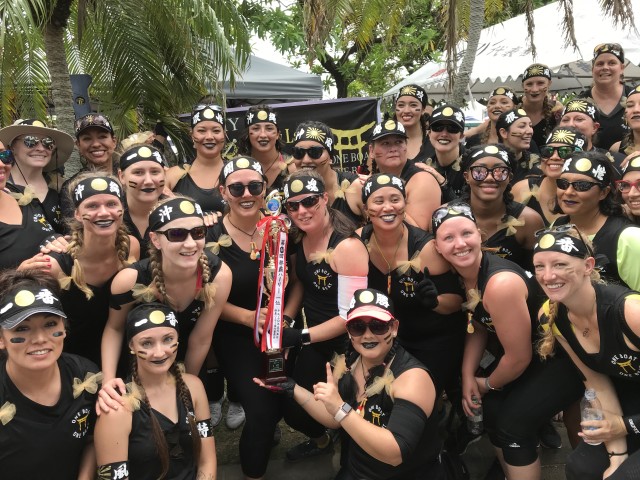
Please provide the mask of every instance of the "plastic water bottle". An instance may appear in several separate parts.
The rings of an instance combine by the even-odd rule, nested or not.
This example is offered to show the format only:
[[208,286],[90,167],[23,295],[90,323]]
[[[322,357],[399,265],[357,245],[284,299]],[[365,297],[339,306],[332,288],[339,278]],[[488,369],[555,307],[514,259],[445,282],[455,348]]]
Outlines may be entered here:
[[[582,421],[595,420],[603,420],[604,418],[600,402],[597,397],[594,389],[586,389],[582,400],[581,401],[581,417]],[[595,430],[595,427],[584,427],[583,430]],[[603,442],[585,442],[594,445],[598,445]]]
[[479,402],[477,397],[472,395],[472,401],[476,407],[472,409],[474,414],[467,417],[467,428],[470,433],[474,435],[481,435],[483,432],[483,413],[482,406]]

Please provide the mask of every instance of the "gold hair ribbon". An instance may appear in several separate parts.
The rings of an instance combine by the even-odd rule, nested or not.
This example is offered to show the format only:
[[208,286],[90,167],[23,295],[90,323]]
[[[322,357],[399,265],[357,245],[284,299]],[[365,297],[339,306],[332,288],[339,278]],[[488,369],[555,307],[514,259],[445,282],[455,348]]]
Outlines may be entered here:
[[540,187],[537,185],[535,185],[531,187],[531,188],[522,198],[518,200],[521,203],[527,205],[531,198],[535,198],[537,200],[539,199],[538,194],[539,196],[539,191]]
[[14,417],[16,413],[16,409],[15,405],[7,401],[0,408],[0,421],[4,426],[11,421]]
[[460,171],[461,156],[459,156],[453,163],[451,166],[452,170],[456,171]]
[[227,234],[222,234],[219,238],[217,242],[210,242],[206,243],[205,248],[209,249],[213,254],[218,255],[220,251],[220,247],[224,247],[226,248],[232,246],[232,240],[231,236]]
[[136,300],[140,298],[145,302],[153,302],[157,300],[153,287],[144,285],[137,282],[131,290],[133,296]]
[[343,375],[344,375],[347,370],[346,360],[344,354],[340,354],[334,353],[333,357],[330,363],[333,367],[333,375],[334,381],[338,382]]
[[33,199],[36,198],[36,194],[35,190],[31,185],[27,185],[24,189],[24,193],[20,193],[14,192],[9,194],[17,200],[19,206],[24,206],[30,204]]
[[103,376],[102,372],[95,373],[91,372],[87,372],[84,381],[82,381],[78,378],[74,378],[73,383],[73,397],[77,398],[81,395],[83,391],[87,391],[88,393],[95,394],[98,388],[98,383],[102,383]]
[[310,259],[314,264],[318,264],[324,261],[328,264],[330,263],[331,257],[334,249],[330,248],[324,252],[314,252],[310,254]]
[[63,275],[58,278],[58,282],[62,290],[69,290],[72,282],[72,277],[67,275]]
[[540,163],[540,157],[536,154],[530,154],[530,158],[528,164],[528,170],[532,170],[534,166]]
[[410,261],[398,261],[396,270],[399,275],[403,275],[411,268],[414,272],[419,273],[422,269],[420,256],[420,251],[416,251]]
[[505,229],[506,227],[507,231],[506,235],[508,236],[516,234],[517,230],[516,226],[517,227],[524,226],[526,221],[520,220],[509,215],[506,220],[502,222],[498,223],[498,230]]
[[350,191],[351,184],[348,179],[344,179],[339,186],[335,193],[335,198],[345,198],[345,194],[349,192],[350,193],[351,189]]
[[467,301],[462,304],[462,309],[470,311],[474,311],[477,305],[482,301],[481,294],[478,290],[472,288],[472,289],[467,290],[466,295],[467,293]]
[[126,405],[130,411],[135,411],[140,409],[141,404],[143,397],[143,393],[139,386],[135,382],[131,382],[126,384],[126,394],[122,397]]
[[381,392],[383,388],[385,389],[387,394],[393,399],[392,388],[392,384],[395,379],[393,372],[388,367],[384,373],[382,377],[376,377],[372,383],[365,391],[365,394],[368,398]]

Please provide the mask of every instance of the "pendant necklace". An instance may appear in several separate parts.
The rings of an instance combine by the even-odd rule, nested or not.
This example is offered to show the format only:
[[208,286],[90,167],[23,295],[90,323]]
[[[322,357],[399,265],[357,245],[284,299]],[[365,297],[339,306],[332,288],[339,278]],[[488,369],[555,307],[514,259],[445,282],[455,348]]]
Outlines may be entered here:
[[245,231],[241,229],[232,222],[229,215],[227,215],[227,219],[232,226],[237,230],[250,238],[250,250],[251,248],[250,257],[252,260],[256,260],[260,258],[260,252],[257,247],[256,243],[252,240],[257,230],[257,225],[251,233]]
[[[387,273],[387,294],[390,295],[391,293],[391,275],[392,269],[391,264],[386,258],[382,252],[377,241],[375,233],[372,234],[373,241],[377,250],[386,264],[388,268]],[[404,234],[404,225],[403,223],[400,238],[398,242],[391,261],[395,263],[396,256],[399,249],[402,243],[402,238]]]

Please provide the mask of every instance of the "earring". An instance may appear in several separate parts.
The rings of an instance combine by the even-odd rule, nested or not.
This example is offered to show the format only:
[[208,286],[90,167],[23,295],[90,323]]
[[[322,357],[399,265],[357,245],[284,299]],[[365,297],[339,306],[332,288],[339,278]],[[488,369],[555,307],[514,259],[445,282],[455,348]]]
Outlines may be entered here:
[[130,354],[135,355],[135,352],[132,350],[130,350]]

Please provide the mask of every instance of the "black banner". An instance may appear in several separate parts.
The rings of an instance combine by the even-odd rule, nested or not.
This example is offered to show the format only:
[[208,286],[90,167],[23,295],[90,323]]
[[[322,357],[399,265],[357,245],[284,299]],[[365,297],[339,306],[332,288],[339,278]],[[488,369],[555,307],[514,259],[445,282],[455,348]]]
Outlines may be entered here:
[[[346,99],[273,104],[269,106],[278,111],[278,122],[283,142],[287,145],[291,144],[296,126],[301,123],[308,120],[321,121],[328,125],[336,136],[334,166],[339,169],[353,172],[363,159],[368,161],[368,141],[378,117],[378,98],[350,98]],[[226,156],[237,156],[237,141],[244,129],[244,113],[249,107],[227,108],[227,134],[234,145],[230,145]]]

